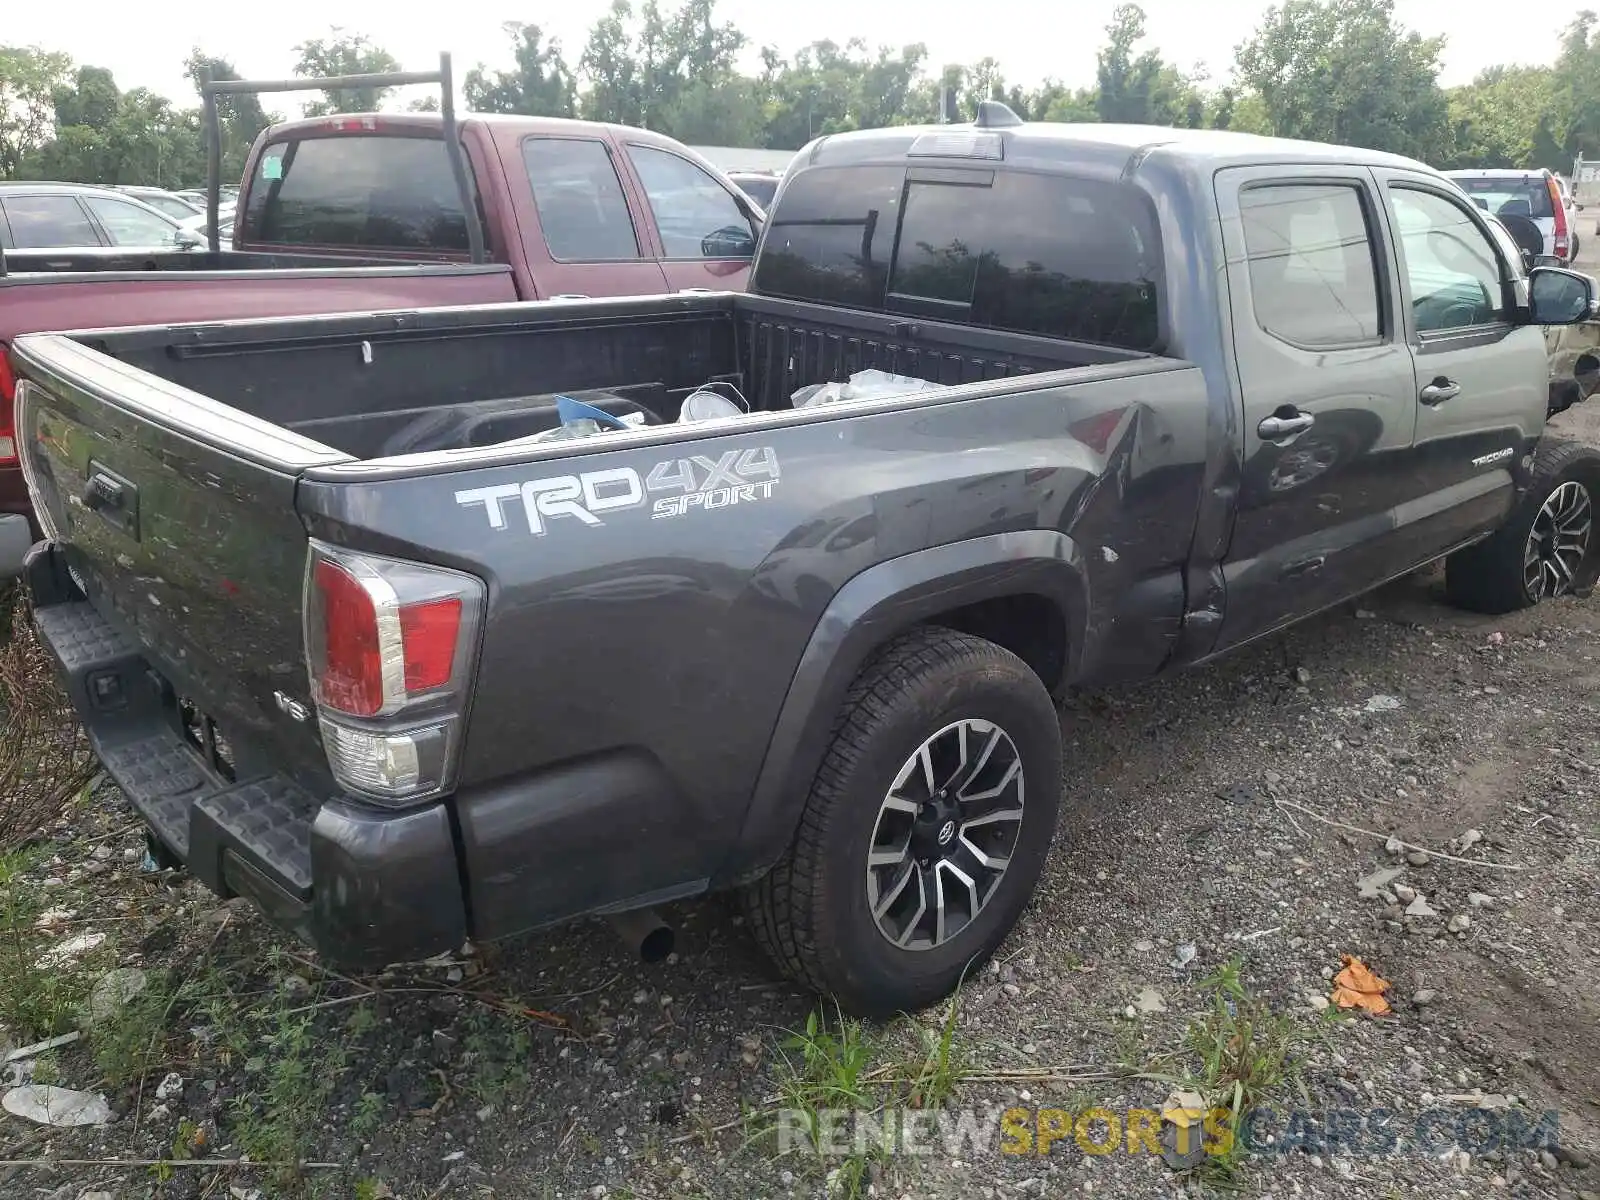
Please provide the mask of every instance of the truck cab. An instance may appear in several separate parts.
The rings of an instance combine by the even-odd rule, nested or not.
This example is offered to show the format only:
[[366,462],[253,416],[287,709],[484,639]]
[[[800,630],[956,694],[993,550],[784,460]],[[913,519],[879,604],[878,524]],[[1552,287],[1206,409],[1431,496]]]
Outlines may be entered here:
[[[714,166],[675,140],[642,129],[555,118],[470,114],[457,122],[477,210],[491,258],[511,265],[521,299],[639,295],[695,289],[737,290],[745,285],[762,213]],[[448,161],[441,151],[442,118],[429,114],[360,114],[308,119],[276,125],[260,136],[247,162],[232,235],[236,250],[468,261],[467,220]]]

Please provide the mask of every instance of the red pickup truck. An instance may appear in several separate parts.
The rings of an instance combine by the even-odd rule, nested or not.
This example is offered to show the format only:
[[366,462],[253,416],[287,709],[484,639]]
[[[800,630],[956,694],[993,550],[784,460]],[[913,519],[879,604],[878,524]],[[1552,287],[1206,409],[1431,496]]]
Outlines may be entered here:
[[[557,119],[473,115],[456,122],[475,211],[468,218],[443,140],[443,117],[432,114],[365,114],[287,122],[262,132],[247,161],[230,249],[128,253],[113,248],[67,254],[5,245],[0,267],[0,582],[13,576],[37,532],[18,464],[7,348],[19,334],[107,327],[552,299],[743,289],[763,215],[720,171],[670,138],[631,128]],[[468,220],[476,222],[489,263],[471,262]]]

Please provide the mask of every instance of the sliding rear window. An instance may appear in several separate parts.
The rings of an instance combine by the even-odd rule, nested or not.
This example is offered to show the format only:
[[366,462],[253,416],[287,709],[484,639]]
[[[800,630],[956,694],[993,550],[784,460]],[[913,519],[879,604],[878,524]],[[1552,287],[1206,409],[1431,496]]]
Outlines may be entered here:
[[1062,176],[987,169],[861,166],[805,170],[790,182],[771,218],[753,281],[755,290],[777,296],[922,316],[980,326],[1146,351],[1159,340],[1158,290],[1162,267],[1154,212],[1147,197],[1129,185]]
[[413,251],[468,252],[467,230],[459,194],[442,139],[416,136],[342,134],[301,138],[269,145],[256,163],[244,213],[243,236],[247,242],[310,247],[356,247]]

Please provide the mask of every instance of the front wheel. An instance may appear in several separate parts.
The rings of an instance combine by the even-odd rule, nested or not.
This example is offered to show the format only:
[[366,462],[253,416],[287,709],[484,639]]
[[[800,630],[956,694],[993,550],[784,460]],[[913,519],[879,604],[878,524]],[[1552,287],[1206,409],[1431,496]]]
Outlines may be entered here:
[[1446,561],[1446,591],[1451,603],[1473,611],[1498,615],[1511,612],[1593,586],[1598,547],[1594,530],[1597,502],[1600,498],[1600,452],[1578,443],[1547,440],[1537,454],[1531,484],[1504,526],[1490,538],[1452,554]]
[[836,720],[830,745],[812,786],[794,842],[775,868],[745,891],[745,915],[764,949],[787,976],[835,999],[844,1011],[872,1017],[925,1008],[952,992],[965,974],[993,953],[1022,912],[1039,878],[1055,825],[1061,784],[1061,734],[1058,714],[1042,682],[1022,660],[991,642],[949,630],[928,627],[905,635],[880,650],[857,677]]

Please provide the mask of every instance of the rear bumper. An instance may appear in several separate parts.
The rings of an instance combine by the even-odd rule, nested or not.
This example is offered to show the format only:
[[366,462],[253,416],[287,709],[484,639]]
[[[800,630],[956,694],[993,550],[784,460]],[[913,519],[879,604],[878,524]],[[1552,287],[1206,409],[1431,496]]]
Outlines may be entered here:
[[392,814],[310,795],[287,777],[275,774],[232,782],[211,765],[186,735],[169,689],[145,660],[137,643],[81,599],[66,598],[48,546],[42,543],[30,553],[25,575],[35,598],[35,622],[103,766],[157,839],[220,897],[246,896],[281,926],[294,932],[332,961],[353,966],[375,966],[422,958],[460,946],[467,938],[466,913],[449,813],[439,804]]

